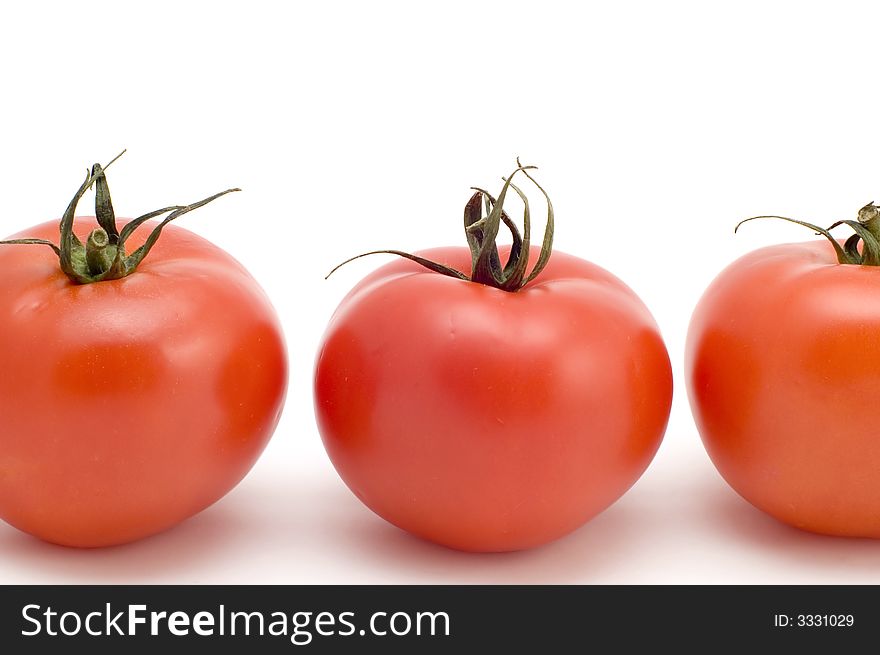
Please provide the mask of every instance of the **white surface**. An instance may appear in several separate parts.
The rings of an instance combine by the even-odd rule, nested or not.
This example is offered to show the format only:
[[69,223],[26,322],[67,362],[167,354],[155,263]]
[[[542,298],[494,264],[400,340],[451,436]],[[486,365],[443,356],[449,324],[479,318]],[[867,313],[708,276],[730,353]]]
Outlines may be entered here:
[[[809,237],[796,226],[755,222],[734,237],[736,219],[759,213],[783,213],[828,225],[880,195],[877,47],[874,32],[880,11],[873,3],[740,2],[731,4],[670,2],[570,3],[463,3],[179,3],[16,3],[0,17],[0,180],[0,232],[6,234],[60,215],[89,165],[130,149],[109,175],[117,212],[125,217],[239,184],[245,191],[186,217],[181,224],[209,238],[244,262],[271,295],[286,327],[292,371],[285,416],[267,452],[243,483],[221,502],[172,531],[129,546],[88,552],[49,546],[0,524],[0,582],[365,583],[369,582],[684,583],[880,583],[877,542],[819,537],[784,527],[749,507],[720,480],[702,449],[687,404],[681,370],[686,324],[698,296],[723,265],[756,246]],[[471,184],[496,189],[517,155],[542,167],[538,174],[557,207],[557,247],[609,267],[639,293],[661,325],[675,369],[676,395],[667,438],[650,470],[622,500],[572,536],[533,552],[472,556],[414,540],[370,513],[343,487],[324,454],[312,417],[311,379],[314,350],[327,319],[344,292],[384,258],[358,260],[326,282],[321,277],[332,265],[352,254],[379,247],[411,249],[461,242],[461,210]]]

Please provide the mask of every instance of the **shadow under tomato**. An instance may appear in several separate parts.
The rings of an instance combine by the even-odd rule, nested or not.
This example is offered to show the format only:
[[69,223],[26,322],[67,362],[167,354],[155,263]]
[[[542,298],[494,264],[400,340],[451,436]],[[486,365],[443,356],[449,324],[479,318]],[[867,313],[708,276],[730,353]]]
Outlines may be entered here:
[[[636,506],[620,501],[578,530],[552,543],[528,550],[503,553],[475,553],[461,552],[417,538],[391,525],[365,508],[351,495],[349,502],[340,497],[334,499],[335,513],[325,517],[324,537],[338,542],[355,544],[358,558],[373,568],[374,574],[365,583],[405,583],[415,580],[429,584],[567,584],[588,582],[592,573],[624,566],[629,555],[627,544],[636,545],[640,511]],[[343,489],[329,493],[340,496],[348,493]]]
[[232,503],[221,502],[167,531],[129,544],[103,548],[85,549],[60,546],[39,540],[4,523],[0,523],[0,557],[10,569],[15,569],[24,581],[48,584],[96,584],[199,583],[200,562],[222,560],[223,552],[235,549],[236,535],[247,529],[247,516]]
[[780,522],[752,506],[717,477],[713,480],[703,479],[696,493],[701,500],[694,508],[699,513],[707,528],[717,531],[719,536],[737,540],[749,547],[762,553],[765,558],[777,561],[777,566],[794,571],[808,572],[793,582],[811,583],[860,582],[875,584],[880,583],[880,539],[837,537],[807,532]]

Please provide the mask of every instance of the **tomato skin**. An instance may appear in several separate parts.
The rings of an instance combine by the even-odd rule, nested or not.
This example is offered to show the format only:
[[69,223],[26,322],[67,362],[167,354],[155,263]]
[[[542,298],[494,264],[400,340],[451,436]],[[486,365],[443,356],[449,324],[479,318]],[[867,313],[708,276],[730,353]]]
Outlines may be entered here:
[[740,258],[721,273],[704,294],[694,313],[688,334],[686,363],[689,397],[702,439],[713,462],[727,482],[749,502],[781,521],[806,530],[833,535],[880,537],[880,431],[875,420],[880,387],[880,271],[874,267],[838,264],[830,243],[820,241],[763,248]]
[[[72,284],[61,271],[51,250],[38,246],[0,246],[0,412],[0,518],[44,540],[68,546],[93,547],[125,543],[162,531],[207,507],[233,488],[251,468],[275,429],[284,400],[287,375],[285,347],[277,317],[266,296],[245,269],[228,254],[194,234],[172,225],[167,227],[149,255],[134,273],[122,279],[83,285]],[[25,230],[16,235],[57,240],[57,221]],[[77,217],[75,230],[82,240],[97,222]],[[148,223],[138,233],[147,234],[151,228]],[[134,236],[129,251],[139,245]]]
[[[331,320],[320,347],[315,372],[316,419],[327,451],[342,479],[369,508],[398,527],[437,543],[467,551],[512,551],[547,543],[573,530],[610,505],[636,481],[656,453],[668,419],[673,386],[668,355],[652,316],[631,290],[604,269],[555,251],[545,271],[524,289],[512,293],[430,272],[407,260],[394,261],[366,277],[344,299]],[[467,248],[436,248],[419,254],[462,270],[469,270],[471,259]]]

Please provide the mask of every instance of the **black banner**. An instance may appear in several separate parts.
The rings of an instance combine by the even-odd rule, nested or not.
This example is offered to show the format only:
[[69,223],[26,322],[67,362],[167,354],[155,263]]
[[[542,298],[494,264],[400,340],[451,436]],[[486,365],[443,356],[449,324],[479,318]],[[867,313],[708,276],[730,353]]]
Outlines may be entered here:
[[805,645],[839,648],[877,642],[880,637],[880,604],[877,587],[658,587],[506,586],[484,587],[436,586],[241,586],[237,587],[111,586],[0,586],[0,642],[3,652],[60,652],[67,649],[90,653],[203,652],[195,649],[225,647],[250,653],[345,652],[380,649],[390,653],[438,653],[486,645],[512,652],[570,652],[611,648],[615,651],[646,645],[716,648]]

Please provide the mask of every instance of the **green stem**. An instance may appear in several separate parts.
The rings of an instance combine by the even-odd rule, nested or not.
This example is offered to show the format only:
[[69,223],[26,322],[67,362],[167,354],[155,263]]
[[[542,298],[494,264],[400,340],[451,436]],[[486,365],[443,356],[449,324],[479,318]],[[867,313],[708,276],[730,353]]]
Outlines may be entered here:
[[[741,221],[735,227],[735,233],[743,223],[758,219],[772,218],[797,224],[812,230],[817,234],[826,238],[834,248],[840,264],[871,266],[880,266],[880,209],[871,202],[860,209],[857,216],[858,220],[844,220],[838,221],[826,228],[793,218],[775,215],[765,215],[748,218]],[[839,242],[829,231],[841,225],[845,225],[851,228],[855,233],[848,238],[842,247]]]
[[108,244],[114,245],[118,243],[119,239],[115,218],[115,213],[113,208],[108,185],[104,171],[100,164],[96,163],[92,169],[91,176],[95,181],[95,212],[97,221],[108,237]]
[[[40,239],[19,239],[0,241],[0,244],[37,244],[50,246],[59,258],[61,269],[75,284],[86,284],[122,278],[134,272],[160,237],[163,229],[169,222],[226,194],[241,190],[237,188],[229,189],[189,205],[174,205],[145,214],[129,222],[120,233],[117,226],[106,177],[107,169],[123,152],[106,165],[94,164],[67,207],[60,224],[60,245],[56,246],[48,241]],[[96,186],[95,213],[100,227],[93,229],[84,245],[73,231],[75,213],[78,202],[92,185]],[[125,244],[137,227],[146,221],[170,212],[170,214],[154,228],[143,244],[130,255],[126,255]]]
[[[327,277],[348,262],[367,255],[381,253],[392,254],[409,259],[434,272],[454,278],[486,285],[508,292],[517,292],[537,276],[548,262],[552,251],[554,220],[552,203],[544,190],[527,171],[537,167],[523,166],[517,158],[517,168],[508,176],[503,178],[504,184],[497,199],[479,187],[471,187],[475,192],[465,206],[464,217],[465,236],[471,253],[471,271],[469,276],[459,271],[416,255],[397,250],[377,250],[352,257],[333,268]],[[544,195],[548,209],[548,214],[544,237],[538,259],[531,272],[527,275],[530,252],[531,221],[529,203],[525,194],[512,183],[513,177],[521,171]],[[522,236],[503,208],[508,189],[513,189],[524,203],[523,225],[524,229]],[[502,266],[496,241],[502,221],[511,233],[513,240],[507,262]],[[483,204],[487,213],[483,217]]]
[[872,202],[859,209],[858,215],[858,222],[865,226],[875,239],[880,243],[880,209]]
[[85,245],[85,251],[86,261],[89,272],[92,276],[100,276],[111,267],[115,253],[110,253],[110,239],[108,233],[101,227],[97,227],[90,233]]

